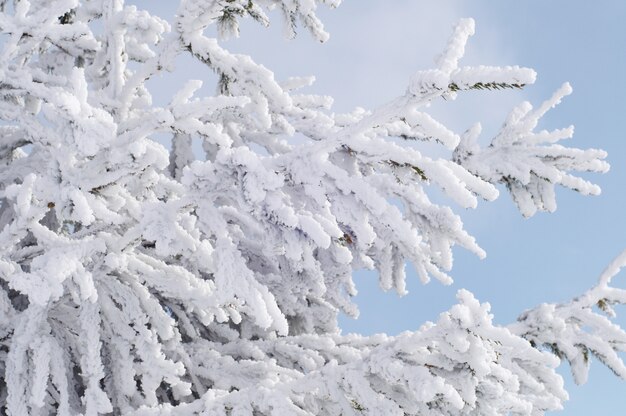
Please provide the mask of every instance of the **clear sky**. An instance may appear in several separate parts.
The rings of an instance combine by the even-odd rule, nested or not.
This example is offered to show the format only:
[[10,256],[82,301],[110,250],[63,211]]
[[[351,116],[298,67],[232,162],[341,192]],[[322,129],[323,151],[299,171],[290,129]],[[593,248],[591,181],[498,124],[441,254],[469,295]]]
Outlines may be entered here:
[[[281,22],[275,18],[270,29],[244,24],[241,39],[225,43],[227,48],[247,53],[273,71],[279,80],[294,75],[317,75],[314,93],[333,95],[337,112],[360,106],[370,109],[402,93],[412,72],[432,67],[434,58],[442,49],[454,23],[461,17],[475,17],[477,32],[468,47],[464,64],[532,66],[538,73],[537,83],[520,92],[465,93],[456,102],[441,102],[433,106],[433,114],[459,134],[476,121],[483,123],[483,140],[489,140],[514,105],[526,99],[537,105],[567,80],[573,85],[574,93],[545,117],[540,129],[576,125],[576,134],[568,145],[584,148],[597,147],[607,150],[612,168],[608,174],[587,177],[603,187],[602,196],[586,198],[566,189],[557,192],[558,212],[523,219],[505,191],[495,203],[481,203],[475,212],[458,209],[467,228],[488,254],[484,261],[460,249],[455,251],[454,284],[449,288],[435,282],[422,286],[411,269],[408,284],[409,294],[402,298],[379,291],[375,273],[358,273],[355,279],[360,293],[356,299],[362,312],[359,320],[341,319],[344,332],[376,333],[385,332],[393,334],[418,328],[425,320],[433,320],[455,302],[454,295],[459,288],[469,289],[483,302],[490,302],[497,323],[511,323],[521,311],[543,302],[566,301],[594,285],[600,272],[626,245],[626,130],[623,126],[626,116],[626,0],[555,0],[497,1],[345,0],[339,9],[320,13],[332,37],[324,46],[312,40],[303,29],[296,40],[286,41],[281,36]],[[594,361],[587,386],[573,386],[566,366],[564,372],[571,397],[562,415],[624,414],[626,406],[626,384]],[[182,77],[159,81],[159,94],[164,98],[185,81]],[[205,69],[188,64],[186,77],[208,79]],[[626,285],[626,270],[614,283]],[[174,10],[161,3],[163,17]]]

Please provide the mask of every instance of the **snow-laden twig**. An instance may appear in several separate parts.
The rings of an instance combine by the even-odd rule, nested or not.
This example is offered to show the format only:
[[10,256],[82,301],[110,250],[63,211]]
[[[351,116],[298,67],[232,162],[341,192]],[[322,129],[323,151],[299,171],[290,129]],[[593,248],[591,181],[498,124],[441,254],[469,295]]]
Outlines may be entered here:
[[626,290],[610,285],[612,279],[626,264],[626,251],[620,254],[607,268],[602,274],[597,285],[582,295],[569,302],[561,304],[543,304],[522,314],[516,323],[509,326],[512,332],[530,341],[537,346],[547,348],[560,358],[566,359],[569,364],[576,384],[586,383],[592,355],[614,372],[619,377],[626,379],[626,366],[620,353],[626,352],[626,332],[610,319],[617,317],[612,305],[626,305]]

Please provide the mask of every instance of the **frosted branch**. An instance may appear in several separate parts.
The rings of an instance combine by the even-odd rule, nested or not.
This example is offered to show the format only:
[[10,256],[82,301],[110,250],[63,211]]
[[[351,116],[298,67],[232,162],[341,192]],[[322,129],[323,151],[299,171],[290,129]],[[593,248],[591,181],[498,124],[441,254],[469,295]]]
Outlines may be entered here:
[[610,319],[617,317],[612,306],[626,304],[626,290],[610,286],[611,280],[626,264],[626,252],[622,252],[609,266],[601,276],[598,285],[570,302],[562,304],[543,304],[536,308],[527,311],[518,318],[518,322],[509,327],[513,332],[540,347],[545,347],[559,357],[568,361],[576,384],[586,383],[592,355],[621,378],[626,379],[626,366],[620,353],[626,352],[626,332]]
[[550,109],[557,105],[565,95],[572,93],[569,84],[564,84],[553,96],[534,111],[531,105],[525,102],[513,110],[499,132],[488,147],[482,149],[478,144],[477,138],[480,133],[480,125],[468,130],[454,153],[454,160],[469,171],[490,183],[504,183],[511,194],[521,213],[526,217],[534,215],[538,211],[556,211],[555,185],[561,185],[586,195],[599,195],[600,187],[568,172],[607,172],[610,166],[604,160],[606,152],[595,149],[584,150],[565,147],[554,143],[573,136],[573,127],[549,131],[543,130],[538,132],[534,130],[540,118]]

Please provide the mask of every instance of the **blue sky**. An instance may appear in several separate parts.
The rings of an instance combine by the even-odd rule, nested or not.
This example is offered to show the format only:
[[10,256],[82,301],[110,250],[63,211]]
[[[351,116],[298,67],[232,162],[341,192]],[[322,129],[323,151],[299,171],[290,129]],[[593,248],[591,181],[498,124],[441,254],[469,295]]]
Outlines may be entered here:
[[[477,30],[467,49],[464,65],[519,65],[534,68],[538,73],[537,83],[520,92],[513,91],[463,94],[457,101],[434,104],[433,114],[459,133],[478,120],[483,124],[484,141],[494,134],[511,107],[526,99],[537,105],[567,80],[573,85],[574,93],[544,118],[541,128],[576,126],[575,137],[567,144],[581,148],[598,147],[609,151],[610,173],[587,177],[603,187],[602,196],[584,197],[566,189],[558,192],[558,211],[523,220],[505,191],[495,203],[481,203],[476,211],[458,209],[467,228],[488,253],[484,261],[460,249],[455,251],[454,284],[449,288],[434,282],[422,287],[411,269],[408,284],[409,294],[402,298],[379,291],[375,273],[358,273],[355,279],[360,293],[356,299],[362,312],[359,320],[341,319],[344,332],[393,333],[416,329],[426,320],[434,320],[454,303],[457,289],[468,288],[483,302],[490,302],[497,323],[508,324],[521,312],[542,302],[563,302],[593,286],[602,270],[626,245],[626,147],[625,118],[626,66],[626,2],[617,0],[565,0],[509,2],[499,1],[345,0],[339,9],[320,13],[332,37],[324,46],[311,39],[303,29],[294,41],[283,40],[280,21],[276,18],[270,30],[249,24],[243,26],[241,39],[227,42],[226,48],[246,53],[275,72],[278,79],[296,75],[317,75],[312,92],[335,96],[335,111],[346,111],[358,106],[372,108],[402,94],[413,71],[432,67],[434,58],[442,49],[454,23],[461,17],[475,17]],[[570,398],[563,415],[623,414],[626,403],[626,381],[619,380],[597,362],[593,362],[588,385],[574,387],[564,365]],[[188,64],[185,76],[159,81],[159,94],[167,97],[188,78],[209,79],[204,68]],[[614,283],[626,285],[626,270]],[[161,2],[163,18],[174,9],[165,11]],[[214,84],[206,83],[210,92]]]

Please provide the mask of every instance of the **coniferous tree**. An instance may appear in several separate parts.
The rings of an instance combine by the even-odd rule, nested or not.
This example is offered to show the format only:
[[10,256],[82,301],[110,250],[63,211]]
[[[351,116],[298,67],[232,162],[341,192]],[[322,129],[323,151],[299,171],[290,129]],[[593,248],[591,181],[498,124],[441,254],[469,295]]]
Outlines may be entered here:
[[[570,363],[577,382],[585,382],[590,353],[625,378],[626,368],[618,354],[626,345],[626,333],[610,322],[613,304],[626,302],[626,292],[609,286],[611,277],[626,263],[626,255],[620,256],[591,291],[565,305],[540,305],[507,328],[493,325],[488,307],[463,290],[458,293],[459,304],[419,330],[394,337],[341,335],[336,321],[340,311],[355,316],[353,271],[362,267],[379,271],[381,288],[405,293],[405,263],[413,264],[421,280],[449,283],[453,245],[485,255],[451,208],[430,201],[427,190],[436,187],[463,208],[475,208],[479,199],[497,199],[497,184],[504,184],[524,216],[556,209],[554,189],[557,184],[590,195],[600,190],[572,173],[607,171],[604,151],[567,148],[555,143],[572,135],[573,129],[535,132],[538,120],[572,90],[566,84],[537,109],[526,102],[514,109],[488,147],[478,145],[479,124],[459,136],[424,112],[433,100],[451,99],[467,90],[521,88],[535,81],[534,70],[517,67],[463,67],[458,65],[475,25],[471,19],[460,20],[434,69],[415,73],[403,95],[375,110],[336,114],[330,111],[331,98],[298,92],[313,82],[312,78],[275,79],[271,72],[247,56],[230,53],[204,31],[215,24],[221,36],[238,35],[238,20],[248,16],[267,26],[267,9],[280,8],[290,37],[300,24],[321,42],[329,37],[316,15],[317,4],[338,7],[340,0],[183,0],[170,23],[119,0],[1,0],[0,29],[4,35],[0,55],[0,411],[10,415],[136,414],[141,415],[537,415],[561,407],[567,395],[556,369],[562,357]],[[176,57],[187,53],[220,77],[215,96],[198,96],[202,81],[191,80],[163,108],[152,104],[146,82],[164,71],[173,71]],[[449,159],[428,157],[418,144],[422,141],[436,142],[449,151]],[[168,149],[153,138],[164,134],[172,139]],[[202,156],[193,151],[193,140],[202,141]]]

